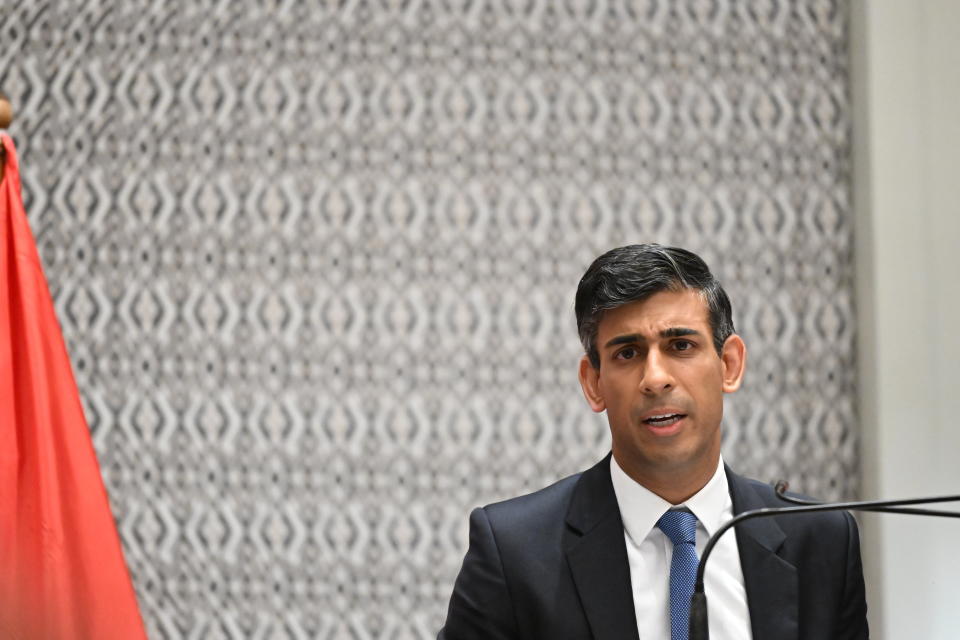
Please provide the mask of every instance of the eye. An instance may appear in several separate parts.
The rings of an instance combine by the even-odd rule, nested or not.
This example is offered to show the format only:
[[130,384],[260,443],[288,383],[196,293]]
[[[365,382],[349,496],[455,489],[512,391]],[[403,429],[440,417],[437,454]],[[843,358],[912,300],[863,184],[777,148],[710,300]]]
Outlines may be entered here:
[[685,351],[693,349],[695,345],[692,341],[686,340],[678,340],[673,343],[673,348],[678,351]]
[[628,360],[634,358],[637,354],[637,350],[633,347],[626,347],[615,354],[615,359],[624,360]]

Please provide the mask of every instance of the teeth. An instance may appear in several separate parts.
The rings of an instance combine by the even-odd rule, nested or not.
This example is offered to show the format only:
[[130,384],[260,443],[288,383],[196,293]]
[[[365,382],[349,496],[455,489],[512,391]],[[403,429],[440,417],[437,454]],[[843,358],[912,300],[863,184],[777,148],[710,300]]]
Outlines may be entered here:
[[682,417],[681,414],[664,414],[660,415],[652,416],[644,420],[644,422],[649,423],[657,423],[657,424],[677,421]]

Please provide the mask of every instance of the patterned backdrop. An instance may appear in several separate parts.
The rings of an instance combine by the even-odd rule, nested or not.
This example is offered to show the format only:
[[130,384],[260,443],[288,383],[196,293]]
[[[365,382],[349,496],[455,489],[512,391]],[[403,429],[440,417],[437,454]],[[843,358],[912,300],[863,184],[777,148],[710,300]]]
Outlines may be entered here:
[[68,344],[150,638],[425,638],[437,632],[465,547],[469,508],[535,488],[593,463],[610,447],[604,417],[591,415],[575,382],[579,345],[572,310],[576,282],[593,257],[612,246],[645,240],[681,244],[702,254],[726,284],[751,355],[745,388],[727,402],[725,456],[738,470],[766,479],[785,475],[801,490],[828,498],[856,495],[857,475],[850,196],[847,10],[844,2],[768,0],[399,0],[326,2],[30,1],[3,4],[0,14],[0,83],[20,113],[11,131],[21,151],[27,205]]

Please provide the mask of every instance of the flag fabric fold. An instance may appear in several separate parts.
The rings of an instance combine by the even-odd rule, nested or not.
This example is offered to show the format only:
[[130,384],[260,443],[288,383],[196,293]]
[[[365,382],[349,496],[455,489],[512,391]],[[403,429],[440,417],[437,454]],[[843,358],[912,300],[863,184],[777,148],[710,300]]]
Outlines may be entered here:
[[0,133],[6,154],[5,171],[0,187],[0,638],[23,640],[138,640],[146,636],[64,342],[23,204],[16,151],[10,136]]

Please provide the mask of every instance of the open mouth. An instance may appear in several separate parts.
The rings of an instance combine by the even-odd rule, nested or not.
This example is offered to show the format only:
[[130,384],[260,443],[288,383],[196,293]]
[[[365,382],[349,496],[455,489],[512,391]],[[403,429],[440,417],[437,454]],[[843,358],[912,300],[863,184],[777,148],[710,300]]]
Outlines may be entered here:
[[644,423],[656,427],[667,427],[675,424],[685,417],[685,414],[673,413],[664,414],[651,416],[643,420]]

